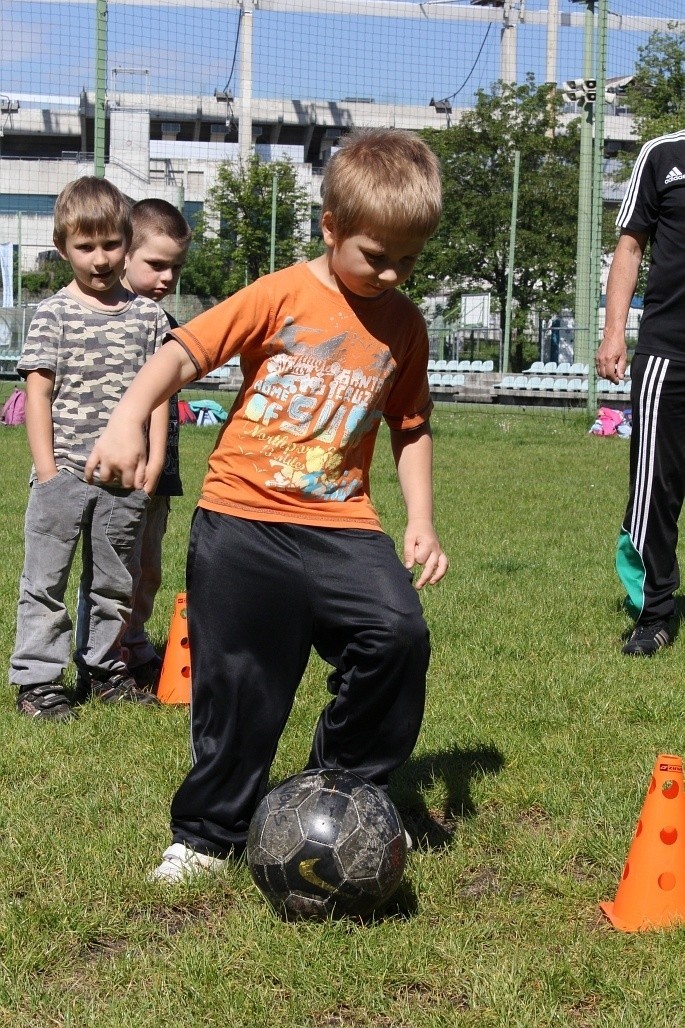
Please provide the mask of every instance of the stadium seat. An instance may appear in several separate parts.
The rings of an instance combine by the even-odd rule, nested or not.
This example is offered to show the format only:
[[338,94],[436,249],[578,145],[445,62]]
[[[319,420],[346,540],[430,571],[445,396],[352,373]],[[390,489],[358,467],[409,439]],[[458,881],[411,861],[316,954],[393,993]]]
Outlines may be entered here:
[[429,359],[427,363],[427,370],[428,372],[432,372],[435,370],[435,366],[436,362],[434,359]]
[[585,379],[581,380],[581,392],[586,394],[589,390],[589,385],[588,380],[586,377]]
[[568,391],[568,380],[565,378],[558,378],[554,380],[553,391],[556,392],[563,392]]
[[447,371],[452,372],[456,372],[458,369],[459,360],[455,359],[450,359],[447,364]]
[[452,383],[453,387],[458,388],[465,386],[465,377],[463,373],[458,373],[452,372]]
[[560,362],[557,367],[556,373],[559,375],[565,375],[570,374],[571,368],[571,364],[568,362]]
[[514,382],[512,388],[517,389],[527,389],[528,383],[528,379],[525,374],[523,374],[515,377]]
[[557,361],[549,361],[544,364],[542,371],[542,374],[547,375],[552,375],[556,374],[557,370]]
[[554,379],[548,376],[541,379],[540,389],[549,391],[553,390],[554,386]]
[[471,362],[470,369],[471,372],[482,372],[482,364],[483,364],[482,360],[475,360]]
[[483,362],[482,369],[483,372],[487,372],[489,373],[494,371],[494,360],[487,360]]
[[441,384],[442,376],[440,373],[433,372],[429,374],[428,380],[429,382],[429,386],[430,390],[438,388]]
[[528,369],[524,369],[524,374],[541,374],[544,370],[544,363],[541,361],[534,361]]
[[228,359],[227,365],[230,367],[240,367],[240,355],[235,355]]
[[579,377],[575,377],[568,380],[568,392],[581,392],[583,383]]
[[440,372],[447,370],[447,360],[441,359],[436,361],[435,366],[435,371]]
[[463,359],[459,361],[457,370],[460,372],[468,372],[471,368],[471,361],[467,359]]
[[599,379],[597,383],[596,392],[599,393],[607,393],[611,392],[611,387],[612,383],[605,379]]
[[513,375],[508,375],[503,377],[500,381],[494,384],[494,388],[504,390],[514,388],[514,384],[515,378]]
[[570,364],[569,374],[573,376],[581,376],[586,374],[586,366],[580,362]]
[[541,387],[541,380],[540,376],[530,376],[527,380],[527,388],[530,390],[539,390]]

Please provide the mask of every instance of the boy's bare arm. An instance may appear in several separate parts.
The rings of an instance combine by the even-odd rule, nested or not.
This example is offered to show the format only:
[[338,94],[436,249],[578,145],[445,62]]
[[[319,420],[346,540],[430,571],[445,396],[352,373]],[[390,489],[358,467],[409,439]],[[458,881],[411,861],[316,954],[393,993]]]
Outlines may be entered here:
[[143,488],[146,480],[147,450],[144,427],[156,407],[168,400],[172,394],[197,377],[197,369],[183,347],[172,339],[153,355],[138,373],[112,414],[105,430],[95,444],[86,464],[85,471],[86,481],[92,481],[97,470],[102,482],[118,481],[126,488]]
[[26,417],[27,435],[37,479],[40,484],[55,476],[57,472],[54,454],[54,440],[52,410],[52,395],[54,384],[54,374],[45,369],[38,369],[28,373],[26,380]]
[[146,476],[143,488],[150,496],[154,493],[165,465],[169,419],[169,404],[166,402],[159,405],[153,412],[150,420],[148,454],[148,460],[146,470]]
[[407,509],[407,524],[404,536],[404,564],[409,570],[417,564],[424,568],[415,583],[415,588],[420,589],[426,584],[436,584],[445,574],[449,566],[433,525],[432,436],[429,423],[413,431],[401,431],[391,430],[391,443],[401,489]]

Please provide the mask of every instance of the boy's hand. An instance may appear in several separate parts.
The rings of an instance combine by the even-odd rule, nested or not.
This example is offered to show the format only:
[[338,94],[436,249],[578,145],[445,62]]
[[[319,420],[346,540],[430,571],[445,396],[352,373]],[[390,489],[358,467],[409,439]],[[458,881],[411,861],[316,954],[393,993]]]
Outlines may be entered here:
[[95,444],[85,466],[85,479],[91,483],[99,470],[99,481],[105,484],[116,483],[125,488],[143,489],[146,483],[147,445],[142,428],[130,423],[121,427],[116,424],[113,416],[105,430]]
[[414,584],[415,588],[419,590],[426,584],[434,585],[443,578],[449,567],[448,559],[441,546],[431,520],[413,520],[408,523],[404,536],[404,565],[408,570],[419,564],[424,569]]

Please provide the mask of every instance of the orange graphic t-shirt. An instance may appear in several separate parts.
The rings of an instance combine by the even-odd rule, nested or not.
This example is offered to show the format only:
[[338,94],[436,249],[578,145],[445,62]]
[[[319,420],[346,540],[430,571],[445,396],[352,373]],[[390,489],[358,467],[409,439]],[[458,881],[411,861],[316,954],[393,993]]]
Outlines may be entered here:
[[249,519],[298,523],[324,527],[381,528],[369,494],[369,469],[381,416],[392,429],[411,430],[428,421],[432,406],[427,379],[428,338],[422,315],[409,299],[391,289],[377,298],[363,299],[325,287],[304,263],[264,277],[172,332],[196,365],[200,379],[239,353],[244,381],[211,455],[199,502],[200,507]]

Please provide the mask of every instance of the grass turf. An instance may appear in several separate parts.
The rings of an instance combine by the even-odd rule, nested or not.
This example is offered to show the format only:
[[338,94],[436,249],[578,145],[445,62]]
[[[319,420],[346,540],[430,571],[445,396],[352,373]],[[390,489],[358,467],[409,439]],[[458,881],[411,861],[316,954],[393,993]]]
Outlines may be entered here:
[[[372,923],[285,924],[264,903],[243,864],[231,865],[224,875],[171,890],[145,881],[168,838],[168,803],[188,764],[188,710],[86,706],[73,724],[28,723],[15,713],[13,689],[0,690],[0,1025],[157,1028],[166,1024],[301,1028],[435,1028],[439,1026],[670,1026],[680,1023],[685,995],[680,968],[685,929],[627,935],[614,931],[598,909],[598,900],[613,898],[657,753],[683,751],[682,640],[650,661],[622,657],[620,639],[629,626],[613,567],[613,547],[626,496],[628,446],[623,440],[588,437],[586,417],[458,409],[435,412],[437,524],[452,565],[447,580],[423,596],[434,643],[426,717],[416,752],[394,779],[392,795],[422,845],[409,858],[405,885],[385,916]],[[13,640],[29,459],[24,429],[2,428],[0,495],[1,588],[0,649],[7,668]],[[165,578],[151,625],[154,640],[163,645],[176,593],[182,590],[188,524],[217,428],[185,428],[181,437],[185,498],[174,503],[165,545]],[[313,656],[273,767],[273,783],[302,767],[318,711],[325,701],[325,667]],[[385,433],[381,433],[373,479],[374,496],[387,530],[400,541],[404,515]]]

